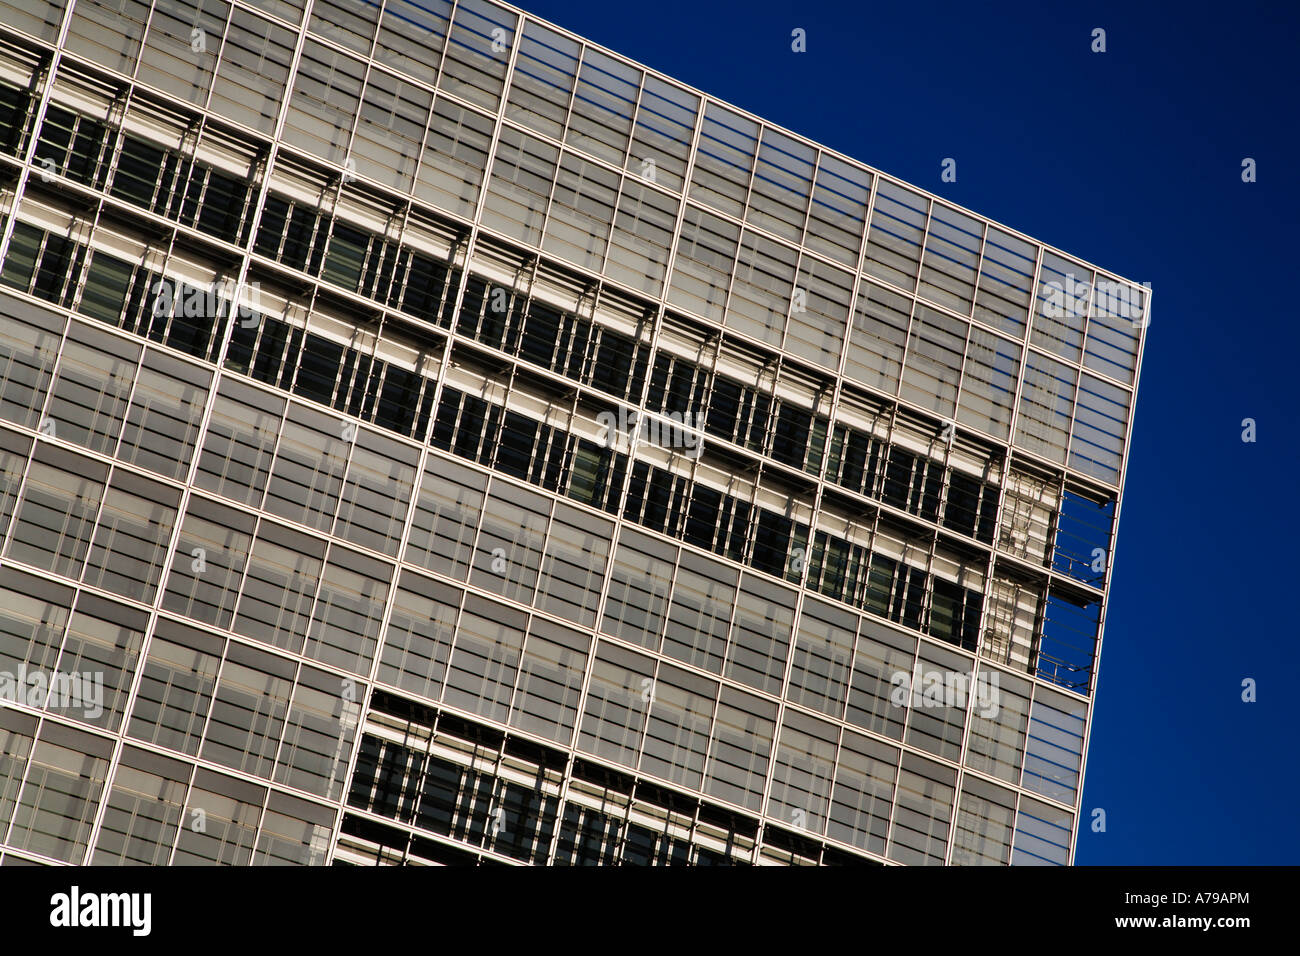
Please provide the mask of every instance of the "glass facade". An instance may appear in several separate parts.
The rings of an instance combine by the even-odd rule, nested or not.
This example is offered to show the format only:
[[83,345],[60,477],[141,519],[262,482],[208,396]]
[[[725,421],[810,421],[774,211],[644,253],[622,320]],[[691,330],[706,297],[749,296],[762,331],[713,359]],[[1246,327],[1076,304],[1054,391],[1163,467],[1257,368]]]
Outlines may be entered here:
[[1149,292],[493,1],[0,0],[0,863],[734,865],[1070,863]]

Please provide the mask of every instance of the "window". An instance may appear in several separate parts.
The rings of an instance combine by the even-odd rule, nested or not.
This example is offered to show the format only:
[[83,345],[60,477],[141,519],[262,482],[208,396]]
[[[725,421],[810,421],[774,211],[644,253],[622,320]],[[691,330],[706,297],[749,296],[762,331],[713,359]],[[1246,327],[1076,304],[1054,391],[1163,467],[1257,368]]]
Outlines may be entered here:
[[723,685],[719,699],[704,790],[711,795],[756,812],[760,809],[775,735],[777,703]]
[[541,248],[564,260],[599,272],[605,258],[606,238],[613,218],[618,190],[618,176],[574,155],[565,154],[560,162],[548,220]]
[[805,599],[793,653],[788,699],[838,719],[843,715],[850,675],[850,669],[858,625],[858,615],[819,601]]
[[552,183],[555,179],[559,150],[535,138],[504,127],[500,134],[498,146],[492,166],[492,173],[481,215],[482,223],[518,241],[535,246],[540,244],[543,221]]
[[351,150],[358,172],[403,193],[410,189],[419,158],[432,103],[432,94],[415,85],[377,70],[372,70],[368,78]]
[[[49,387],[65,323],[62,317],[7,295],[0,295],[0,316],[5,326],[5,335],[0,340],[0,418],[34,429],[39,421]],[[17,222],[13,231],[9,257],[1,282],[6,281],[23,225]]]
[[906,686],[910,689],[911,705],[908,710],[908,724],[905,743],[955,762],[960,759],[965,718],[972,699],[978,691],[972,682],[970,661],[962,656],[922,642],[915,667]]
[[578,43],[535,22],[528,22],[521,37],[505,115],[509,118],[554,139],[562,138],[568,103],[573,89],[580,47]]
[[509,720],[511,725],[567,746],[571,740],[578,713],[578,705],[592,640],[579,631],[557,625],[535,616],[530,625],[519,670],[519,680]]
[[308,627],[308,621],[321,573],[325,546],[323,542],[269,521],[263,521],[253,546],[233,628],[236,633],[296,653],[301,653]]
[[90,545],[92,531],[106,484],[108,468],[85,457],[39,443],[29,468],[22,501],[17,510],[5,553],[8,557],[75,580],[79,579]]
[[962,315],[970,315],[974,295],[975,277],[982,241],[983,226],[979,221],[942,204],[934,204],[927,236],[920,277],[919,294]]
[[503,87],[510,49],[515,44],[516,15],[483,0],[459,0],[449,35],[439,86],[443,90],[454,94],[475,105],[494,111],[498,108]]
[[493,124],[490,118],[439,96],[434,103],[428,132],[415,182],[415,195],[420,200],[468,219],[473,217],[483,179]]
[[143,467],[172,479],[186,478],[197,441],[212,374],[196,366],[148,348],[136,381],[117,457],[121,460]]
[[396,557],[407,509],[410,503],[419,455],[415,449],[387,438],[369,429],[359,429],[341,496],[339,511],[334,533],[362,546]]
[[662,653],[713,673],[721,673],[726,649],[726,639],[735,602],[737,577],[736,572],[717,562],[683,550],[674,581],[673,594],[663,639]]
[[181,815],[191,772],[190,765],[128,746],[123,749],[107,801],[95,849],[90,861],[91,865],[141,865],[164,866],[170,862],[172,847],[179,829],[184,822]]
[[524,642],[527,617],[524,613],[475,596],[468,596],[458,626],[447,675],[447,686],[444,696],[445,703],[501,723],[508,720],[511,699]]
[[47,107],[39,134],[34,163],[42,169],[95,189],[102,189],[108,173],[108,160],[112,153],[113,140],[104,124],[51,103]]
[[831,787],[839,733],[833,725],[788,709],[784,714],[774,768],[767,814],[797,828],[816,835],[825,831]]
[[150,644],[128,728],[131,737],[193,756],[197,754],[201,736],[210,706],[225,641],[219,637],[159,617]]
[[57,437],[77,443],[104,454],[112,454],[125,419],[128,401],[142,347],[101,329],[73,322],[65,341],[58,374],[53,386],[48,415]]
[[54,671],[73,600],[73,590],[48,580],[29,575],[10,567],[0,570],[0,669],[11,675],[27,670]]
[[180,493],[175,489],[115,468],[104,498],[97,528],[86,566],[85,583],[149,604],[154,600],[166,560],[166,551],[177,515]]
[[1022,349],[977,327],[972,327],[963,372],[961,395],[956,416],[958,421],[1005,441],[1009,433],[1010,420]]
[[[225,31],[230,5],[219,0],[215,4],[209,0],[159,0],[154,7],[145,38],[137,80],[154,86],[198,106],[204,105],[216,65],[217,48]],[[199,30],[205,45],[197,54],[192,45],[193,30]]]
[[282,732],[296,666],[288,661],[238,644],[230,644],[221,672],[200,757],[266,779],[271,775]]
[[351,4],[337,0],[315,0],[308,22],[308,30],[364,56],[369,53],[379,14],[380,4]]
[[419,490],[404,559],[421,567],[464,581],[472,558],[473,540],[483,508],[483,499],[487,478],[442,456],[431,455]]
[[494,481],[483,515],[482,526],[476,548],[471,583],[514,600],[531,603],[537,582],[551,506],[547,497],[510,486],[498,479]]
[[394,578],[393,566],[337,545],[332,545],[323,571],[304,653],[317,661],[360,675],[368,675],[378,642],[389,584]]
[[1071,434],[1069,465],[1111,485],[1119,486],[1129,414],[1132,401],[1132,393],[1085,373],[1080,378],[1075,418]]
[[364,64],[309,39],[304,43],[284,125],[283,135],[286,142],[333,163],[343,165],[351,129],[351,118],[358,114],[363,76],[365,72]]
[[285,400],[234,380],[223,379],[211,413],[195,479],[198,487],[246,505],[259,506],[268,478],[285,404]]
[[850,337],[844,372],[846,376],[892,395],[897,393],[913,303],[908,298],[864,280],[859,285],[858,301]]
[[304,665],[300,671],[287,714],[284,737],[276,764],[275,781],[329,799],[339,799],[343,794],[348,763],[361,711],[360,701],[365,699],[365,687]]
[[282,429],[267,489],[266,509],[279,516],[300,522],[318,531],[328,531],[336,515],[351,438],[342,421],[294,403],[290,407]]
[[793,622],[794,592],[767,583],[745,572],[741,577],[725,676],[772,694],[780,695]]
[[635,767],[651,699],[654,680],[654,661],[648,657],[599,641],[588,684],[588,693],[578,739],[578,749],[629,767]]
[[654,76],[646,75],[626,167],[629,173],[639,176],[675,192],[681,193],[700,100],[695,96]]
[[739,228],[717,217],[689,206],[685,212],[668,295],[669,302],[715,322],[722,322],[724,300],[737,251]]
[[260,787],[200,768],[196,773],[182,819],[189,821],[196,818],[196,811],[201,812],[206,824],[202,831],[186,825],[182,827],[172,861],[172,865],[185,866],[208,865],[247,866],[250,862],[267,790]]
[[1029,682],[1002,671],[982,666],[977,676],[995,695],[996,708],[976,701],[972,711],[966,762],[970,767],[1014,784],[1019,783],[1027,730],[1031,687]]
[[17,801],[7,842],[14,848],[76,864],[83,862],[95,816],[103,793],[112,747],[110,741],[47,721],[42,726],[31,755],[25,784]]
[[257,845],[252,861],[254,865],[324,865],[327,855],[327,847],[332,836],[335,814],[331,809],[272,790],[261,824]]
[[944,861],[951,820],[956,772],[931,761],[905,752],[899,772],[894,823],[887,854],[890,859],[905,865],[941,865]]
[[150,11],[150,4],[141,0],[121,0],[112,4],[88,4],[76,7],[68,33],[67,49],[112,70],[130,77],[139,55],[141,40]]
[[86,276],[85,284],[78,307],[79,312],[115,326],[119,325],[124,313],[135,267],[130,263],[97,250],[93,254]]
[[537,607],[580,625],[594,627],[599,599],[611,544],[613,525],[593,518],[580,510],[561,503],[556,505],[542,564]]
[[569,145],[620,167],[624,165],[641,75],[639,70],[587,46],[583,53],[567,136],[565,142]]
[[743,216],[755,155],[759,128],[757,124],[710,101],[705,108],[689,196],[734,217]]
[[678,201],[646,186],[629,177],[625,181],[614,217],[610,252],[605,263],[605,276],[630,286],[639,292],[658,297],[662,292],[668,254],[679,205]]
[[643,772],[695,790],[701,786],[714,710],[714,703],[718,695],[718,684],[687,671],[665,664],[660,666],[653,687],[640,767]]
[[979,321],[1023,340],[1028,319],[1028,310],[1035,267],[1037,250],[1026,242],[990,226],[987,230],[974,309],[974,317]]
[[621,534],[610,575],[609,589],[601,631],[656,650],[665,628],[665,618],[676,556],[676,549],[629,529],[625,529]]
[[1087,706],[1084,702],[1039,687],[1036,692],[1029,719],[1023,780],[1023,787],[1070,806],[1076,803],[1084,741]]
[[808,248],[826,255],[851,268],[857,267],[871,188],[872,175],[823,152],[819,158],[809,217],[809,227],[804,241]]
[[136,671],[148,621],[147,612],[82,592],[78,597],[76,609],[71,618],[58,664],[59,674],[83,681],[81,694],[77,695],[74,683],[65,706],[56,700],[52,678],[47,711],[85,722],[111,732],[119,731]]
[[735,277],[727,304],[726,325],[775,346],[780,346],[783,339],[787,316],[791,308],[798,255],[797,250],[777,243],[746,230],[741,242]]
[[449,25],[452,4],[447,0],[391,0],[384,4],[374,55],[376,60],[399,70],[412,78],[431,83],[433,66],[439,61]]
[[402,569],[384,637],[377,674],[378,681],[430,700],[440,700],[462,591]]
[[958,384],[969,325],[961,321],[918,304],[910,332],[900,397],[947,418],[954,414]]
[[746,216],[747,221],[796,243],[801,242],[812,184],[816,151],[766,126],[762,132],[762,140],[758,151],[752,191]]
[[857,726],[897,740],[902,738],[906,707],[896,706],[891,697],[898,686],[897,674],[911,675],[917,642],[915,638],[863,617],[859,630],[848,702],[847,720]]
[[827,836],[883,856],[885,851],[899,756],[898,750],[862,735],[846,731],[843,735],[835,775],[832,803],[827,830]]
[[919,267],[921,247],[929,203],[925,198],[891,182],[878,179],[876,196],[867,238],[864,266],[866,274],[909,292],[915,289]]

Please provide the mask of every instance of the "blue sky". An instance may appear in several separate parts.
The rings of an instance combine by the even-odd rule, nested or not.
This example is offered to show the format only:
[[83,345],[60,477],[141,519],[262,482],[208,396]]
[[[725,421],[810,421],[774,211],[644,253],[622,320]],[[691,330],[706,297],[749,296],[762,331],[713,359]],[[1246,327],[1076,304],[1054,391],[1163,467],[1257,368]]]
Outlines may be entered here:
[[[1296,548],[1286,545],[1297,533],[1296,301],[1284,288],[1297,279],[1295,227],[1300,224],[1295,96],[1300,12],[1291,4],[978,3],[736,2],[663,0],[618,4],[603,0],[525,0],[526,9],[730,102],[1153,289],[1153,309],[1141,378],[1084,798],[1085,811],[1106,810],[1106,833],[1093,833],[1085,814],[1077,856],[1079,864],[1275,864],[1300,862],[1297,755]],[[957,182],[939,181],[944,157],[957,159]],[[791,30],[806,30],[807,53],[790,52]],[[1256,159],[1258,182],[1242,183],[1241,162]],[[1106,53],[1090,52],[1095,27],[1106,29]],[[1257,442],[1242,442],[1242,419],[1256,420]],[[1257,702],[1241,701],[1244,678],[1257,681]]]

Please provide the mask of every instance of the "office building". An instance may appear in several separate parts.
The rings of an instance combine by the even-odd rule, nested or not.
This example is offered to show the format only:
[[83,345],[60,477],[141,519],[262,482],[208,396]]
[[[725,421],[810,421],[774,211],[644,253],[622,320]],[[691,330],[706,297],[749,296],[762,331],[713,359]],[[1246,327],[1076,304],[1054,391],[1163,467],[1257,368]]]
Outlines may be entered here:
[[1148,298],[1144,289],[774,126],[510,7],[485,0],[0,0],[0,849],[2,863],[1067,864],[1072,858],[1097,665]]

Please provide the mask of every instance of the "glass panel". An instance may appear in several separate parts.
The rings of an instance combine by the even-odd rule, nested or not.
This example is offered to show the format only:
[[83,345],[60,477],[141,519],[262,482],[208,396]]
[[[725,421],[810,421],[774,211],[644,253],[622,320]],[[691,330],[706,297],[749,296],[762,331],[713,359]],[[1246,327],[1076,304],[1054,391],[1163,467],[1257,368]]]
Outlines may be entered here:
[[483,0],[458,0],[439,84],[442,90],[453,93],[471,103],[494,111],[498,108],[511,47],[514,43],[517,20],[516,15]]
[[561,161],[542,247],[562,259],[599,272],[604,260],[607,236],[613,218],[618,186],[617,175],[576,156],[565,154]]
[[1022,348],[977,327],[972,327],[968,344],[956,420],[1005,441],[1009,433],[1011,411],[1020,363]]
[[866,247],[864,270],[867,274],[910,292],[915,288],[928,205],[928,201],[920,195],[888,181],[879,180]]
[[507,721],[525,635],[527,617],[524,613],[471,595],[466,600],[457,630],[447,674],[447,686],[444,696],[445,703],[501,723]]
[[756,812],[760,809],[774,739],[777,704],[723,685],[717,709],[705,786],[705,792]]
[[759,128],[757,124],[724,108],[716,103],[711,102],[706,105],[689,196],[737,218],[743,216],[755,155]]
[[482,213],[482,223],[519,241],[535,246],[540,242],[543,217],[556,173],[559,150],[533,137],[503,127],[493,163],[491,178]]
[[562,138],[568,106],[573,89],[580,47],[577,42],[530,21],[525,28],[520,43],[505,114],[509,118],[554,139]]
[[435,103],[415,185],[416,197],[468,219],[473,215],[485,169],[493,122],[489,118],[439,97]]
[[909,338],[900,397],[948,418],[954,413],[957,388],[969,324],[918,304]]
[[431,700],[440,699],[462,591],[404,570],[401,574],[385,634],[377,675],[377,680]]
[[160,580],[180,498],[179,491],[116,468],[104,499],[94,539],[87,563],[84,582],[148,604],[153,602]]
[[633,175],[680,193],[699,106],[699,98],[654,76],[646,76],[642,93],[626,168]]
[[1066,365],[1037,352],[1030,351],[1027,358],[1015,438],[1016,445],[1061,464],[1065,461],[1069,425],[1075,401],[1077,372]]
[[796,243],[801,242],[811,189],[816,150],[770,128],[764,128],[757,158],[752,191],[746,216],[747,221]]
[[979,321],[1023,339],[1027,322],[1037,251],[1035,247],[994,227],[989,227],[986,237],[973,316]]
[[1132,396],[1129,392],[1085,373],[1081,376],[1074,424],[1071,435],[1069,466],[1115,486],[1119,486],[1125,439]]
[[274,130],[288,77],[295,41],[293,32],[240,8],[235,8],[221,53],[221,63],[217,71],[209,106],[215,112],[269,136]]
[[768,814],[795,828],[818,834],[825,830],[839,732],[832,724],[787,709],[783,719],[770,793]]
[[156,0],[145,39],[137,80],[154,86],[198,106],[204,105],[216,63],[216,55],[224,33],[230,9],[229,4],[215,0]]
[[565,143],[622,168],[624,162],[641,75],[638,69],[588,47],[584,52]]
[[304,43],[284,125],[283,136],[286,142],[339,165],[344,164],[353,118],[358,114],[363,77],[365,72],[364,64],[311,40]]

